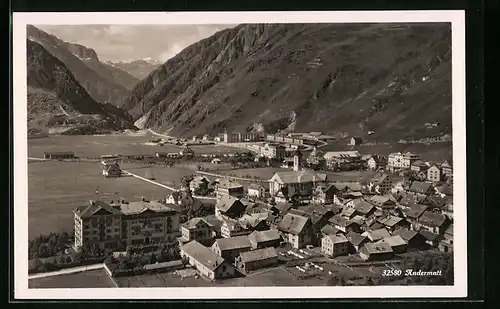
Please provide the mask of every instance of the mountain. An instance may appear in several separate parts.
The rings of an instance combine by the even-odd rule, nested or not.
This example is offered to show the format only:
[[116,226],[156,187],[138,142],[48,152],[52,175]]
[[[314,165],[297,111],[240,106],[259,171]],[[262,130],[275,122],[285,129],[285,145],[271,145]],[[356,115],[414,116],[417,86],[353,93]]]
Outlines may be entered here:
[[146,59],[137,60],[129,62],[122,62],[124,61],[116,62],[107,61],[106,64],[119,69],[123,70],[127,72],[133,76],[141,80],[147,77],[149,73],[150,73],[159,67],[160,63],[150,58],[144,58]]
[[122,110],[108,103],[104,104],[95,101],[79,83],[64,63],[50,53],[41,45],[31,40],[27,40],[27,81],[28,91],[27,95],[28,109],[28,130],[33,131],[48,131],[48,133],[77,134],[94,134],[126,129],[134,129],[130,116]]
[[[206,133],[214,134],[225,130],[264,130],[268,132],[285,131],[305,132],[345,133],[384,141],[414,137],[437,136],[451,132],[451,30],[449,24],[422,24],[260,24],[242,25],[221,31],[210,37],[189,46],[138,83],[123,106],[133,117],[138,127],[167,131],[173,135],[186,136]],[[429,129],[426,123],[439,124]],[[368,137],[369,130],[376,132]]]
[[80,44],[68,43],[33,26],[27,25],[27,35],[30,40],[37,42],[43,46],[46,50],[63,62],[72,73],[76,79],[95,100],[101,102],[108,102],[116,106],[121,105],[122,99],[126,97],[130,94],[130,90],[137,84],[139,80],[128,73],[124,71],[104,63],[99,60],[95,51]]

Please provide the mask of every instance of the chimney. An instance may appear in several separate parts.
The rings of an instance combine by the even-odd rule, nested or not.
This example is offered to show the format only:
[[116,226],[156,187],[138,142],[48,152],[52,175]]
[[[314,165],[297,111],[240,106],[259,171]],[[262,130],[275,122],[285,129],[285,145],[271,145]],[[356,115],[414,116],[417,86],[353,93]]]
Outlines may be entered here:
[[89,200],[90,205],[95,205],[95,204],[93,200]]

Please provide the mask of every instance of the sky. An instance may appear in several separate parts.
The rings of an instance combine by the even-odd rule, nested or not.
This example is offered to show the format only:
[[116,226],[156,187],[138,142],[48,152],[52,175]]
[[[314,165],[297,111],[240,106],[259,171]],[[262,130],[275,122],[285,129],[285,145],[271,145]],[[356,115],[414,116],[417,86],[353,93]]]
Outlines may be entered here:
[[217,32],[224,29],[236,26],[237,25],[34,25],[38,28],[46,32],[54,35],[64,41],[80,44],[95,50],[98,56],[101,61],[130,61],[147,58],[151,58],[161,62],[165,62],[188,46]]

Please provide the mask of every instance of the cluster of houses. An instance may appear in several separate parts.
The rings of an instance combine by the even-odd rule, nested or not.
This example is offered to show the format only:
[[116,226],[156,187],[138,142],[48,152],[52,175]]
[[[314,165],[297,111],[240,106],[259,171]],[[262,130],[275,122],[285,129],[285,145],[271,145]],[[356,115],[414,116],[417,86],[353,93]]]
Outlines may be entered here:
[[450,185],[419,181],[407,182],[395,182],[390,173],[378,172],[368,181],[339,182],[301,167],[300,155],[296,154],[293,171],[277,172],[269,181],[269,187],[267,191],[261,184],[248,187],[246,196],[264,195],[272,197],[270,201],[253,201],[243,198],[245,194],[242,186],[232,183],[239,190],[231,191],[231,181],[224,185],[225,191],[218,191],[215,215],[193,219],[181,225],[182,235],[179,239],[183,256],[207,278],[216,279],[232,276],[237,272],[245,273],[249,271],[278,264],[277,248],[286,245],[296,249],[318,247],[323,255],[332,258],[350,255],[361,261],[389,260],[396,255],[409,250],[422,250],[433,249],[449,252],[453,251],[453,193]]

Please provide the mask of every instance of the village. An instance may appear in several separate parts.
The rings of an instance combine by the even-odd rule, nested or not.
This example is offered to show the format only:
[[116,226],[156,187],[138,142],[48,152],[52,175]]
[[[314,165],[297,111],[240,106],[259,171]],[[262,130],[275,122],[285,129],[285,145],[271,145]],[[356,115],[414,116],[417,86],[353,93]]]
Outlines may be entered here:
[[[324,276],[330,285],[361,285],[370,283],[374,274],[382,274],[384,269],[396,270],[397,278],[403,280],[402,262],[422,257],[425,253],[453,253],[453,174],[452,161],[424,162],[417,153],[401,152],[390,153],[387,157],[375,154],[363,154],[354,148],[364,142],[358,137],[345,138],[351,150],[323,151],[322,147],[339,138],[318,132],[283,134],[268,134],[224,132],[215,137],[203,136],[187,140],[165,137],[154,137],[151,142],[160,145],[170,144],[182,147],[178,152],[157,152],[153,155],[104,154],[100,157],[103,178],[131,176],[120,164],[125,160],[146,160],[159,169],[175,165],[178,160],[209,162],[213,165],[228,163],[235,169],[242,167],[253,169],[280,168],[270,179],[256,179],[218,174],[216,170],[204,171],[201,167],[190,176],[179,179],[181,186],[160,199],[125,200],[118,198],[106,200],[94,200],[74,207],[74,243],[71,249],[92,261],[103,260],[106,271],[111,278],[134,276],[141,273],[175,272],[207,282],[221,282],[283,267],[299,281],[307,277]],[[213,145],[217,144],[241,148],[241,152],[225,153],[197,153],[192,149],[194,145]],[[78,157],[74,152],[46,152],[44,160],[71,160]],[[346,280],[336,269],[339,265],[365,275]],[[343,175],[354,171],[370,177],[347,178]],[[145,181],[155,182],[154,177],[145,177]]]

